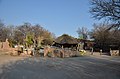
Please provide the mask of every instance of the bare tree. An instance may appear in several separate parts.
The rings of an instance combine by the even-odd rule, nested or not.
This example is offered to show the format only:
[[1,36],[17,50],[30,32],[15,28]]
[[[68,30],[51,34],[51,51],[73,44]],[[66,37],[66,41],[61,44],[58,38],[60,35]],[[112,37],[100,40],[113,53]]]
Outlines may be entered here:
[[114,48],[119,49],[120,43],[120,30],[116,30],[116,31],[113,29],[109,30],[105,30],[109,28],[107,27],[110,27],[110,24],[101,23],[99,24],[95,24],[93,25],[94,29],[92,30],[90,34],[91,38],[94,38],[95,46],[96,48],[96,46],[101,49],[105,50],[109,50],[110,48]]
[[91,33],[91,37],[95,39],[95,42],[100,44],[107,43],[109,38],[109,31],[106,31],[106,29],[110,26],[100,23],[102,24],[94,24],[93,26],[94,28]]
[[78,34],[80,39],[85,39],[86,41],[88,34],[88,29],[84,27],[80,28],[78,28],[77,32]]
[[99,19],[99,20],[104,18],[114,23],[113,24],[112,26],[111,24],[112,29],[113,27],[117,27],[117,30],[120,26],[120,0],[91,0],[91,5],[92,5],[90,9],[90,13],[92,14],[93,18],[98,19]]
[[0,41],[1,41],[5,40],[3,39],[4,35],[3,34],[4,30],[5,26],[4,28],[4,22],[3,24],[0,20]]
[[45,29],[41,26],[39,24],[33,25],[32,25],[29,23],[25,23],[21,25],[16,26],[12,25],[10,25],[6,26],[1,20],[0,22],[0,41],[5,41],[7,38],[9,41],[11,46],[13,46],[17,44],[21,44],[27,46],[25,47],[30,47],[31,45],[35,45],[35,43],[37,47],[39,47],[43,44],[52,44],[52,43],[54,39],[54,35],[52,33]]
[[10,34],[10,30],[4,23],[0,22],[0,41],[4,41],[9,38]]
[[95,43],[94,48],[95,48],[94,51],[96,48],[101,49],[104,51],[109,50],[109,46],[111,42],[111,37],[113,36],[111,36],[109,31],[107,30],[106,30],[109,26],[109,25],[102,23],[98,24],[94,24],[93,26],[94,28],[90,34],[91,37],[93,38]]

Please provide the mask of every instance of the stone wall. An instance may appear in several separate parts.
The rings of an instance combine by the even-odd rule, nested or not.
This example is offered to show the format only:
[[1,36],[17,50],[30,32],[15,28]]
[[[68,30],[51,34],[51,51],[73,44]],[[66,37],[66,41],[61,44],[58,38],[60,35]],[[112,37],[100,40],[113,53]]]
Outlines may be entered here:
[[9,49],[10,47],[8,42],[3,42],[2,47],[2,49]]
[[60,57],[62,58],[67,57],[73,57],[78,55],[78,53],[79,52],[68,49],[63,49],[50,47],[45,47],[44,50],[44,56],[47,57],[45,56],[56,57]]
[[0,49],[2,49],[2,42],[0,42]]
[[10,48],[9,43],[7,38],[5,42],[0,42],[0,48],[3,49],[9,49]]
[[119,50],[111,50],[110,52],[111,56],[119,56]]
[[9,53],[14,52],[14,48],[11,48],[9,45],[8,39],[7,38],[5,42],[0,42],[0,53],[7,54],[11,54]]

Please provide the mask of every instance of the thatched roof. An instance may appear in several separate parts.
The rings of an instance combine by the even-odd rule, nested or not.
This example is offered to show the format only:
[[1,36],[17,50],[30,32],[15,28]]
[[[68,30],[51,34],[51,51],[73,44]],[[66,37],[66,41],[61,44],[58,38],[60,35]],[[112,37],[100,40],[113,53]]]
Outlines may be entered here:
[[73,37],[66,34],[61,35],[63,36],[58,37],[55,41],[56,43],[63,44],[78,44],[78,43],[77,39]]

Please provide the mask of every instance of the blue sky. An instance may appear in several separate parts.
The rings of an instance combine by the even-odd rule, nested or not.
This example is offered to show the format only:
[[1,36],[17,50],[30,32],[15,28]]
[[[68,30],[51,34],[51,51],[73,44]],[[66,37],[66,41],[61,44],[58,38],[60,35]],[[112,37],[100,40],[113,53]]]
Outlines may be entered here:
[[83,26],[89,29],[90,31],[93,27],[92,26],[93,23],[98,22],[91,18],[91,14],[89,12],[89,8],[90,6],[89,1],[91,0],[0,0],[0,18],[5,24],[9,25],[13,24],[14,25],[19,25],[25,23],[23,22],[28,22],[32,24],[39,24],[43,27],[51,32],[52,32],[57,36],[59,36],[65,33],[75,37],[78,37],[77,31],[78,27],[83,27]]

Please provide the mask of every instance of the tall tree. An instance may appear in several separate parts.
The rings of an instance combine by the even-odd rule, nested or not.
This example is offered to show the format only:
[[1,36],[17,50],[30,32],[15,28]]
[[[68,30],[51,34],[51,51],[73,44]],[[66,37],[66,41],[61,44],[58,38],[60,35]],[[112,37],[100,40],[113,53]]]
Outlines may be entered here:
[[[96,48],[102,49],[104,51],[109,51],[109,47],[111,39],[109,38],[111,38],[110,34],[108,30],[106,32],[106,30],[109,26],[109,25],[101,23],[102,24],[94,24],[93,27],[94,27],[91,33],[90,34],[93,39],[94,37],[94,43],[95,41],[94,47],[95,49],[93,50],[96,50]],[[109,41],[108,42],[108,40],[109,40]],[[97,51],[98,51],[98,50],[97,49]]]
[[[90,9],[91,15],[92,13],[93,18],[98,19],[99,19],[99,20],[104,18],[112,23],[111,26],[106,30],[109,30],[113,28],[118,31],[120,31],[120,0],[91,0],[91,3],[92,7]],[[120,54],[120,42],[116,43],[119,44],[119,56]]]
[[120,26],[120,0],[92,0],[90,1],[92,6],[91,5],[90,12],[92,14],[93,18],[98,19],[99,19],[99,20],[104,18],[112,22],[113,22],[113,23],[110,28],[110,29],[113,28],[113,27],[118,29]]
[[95,24],[93,25],[94,29],[92,30],[91,34],[90,34],[92,38],[94,38],[96,43],[100,45],[107,44],[109,41],[108,42],[109,38],[109,31],[106,31],[106,29],[110,26],[106,24],[101,24],[103,23],[99,24]]
[[39,47],[43,44],[51,44],[53,42],[54,38],[53,34],[47,30],[43,28],[43,27],[38,24],[34,25],[32,25],[29,23],[25,23],[21,25],[16,26],[12,25],[10,25],[6,26],[3,22],[0,21],[0,41],[5,41],[7,38],[9,41],[11,46],[13,46],[17,44],[21,44],[27,46],[25,47],[30,47],[31,45],[35,45]]
[[80,28],[78,28],[77,32],[79,36],[80,39],[85,39],[86,40],[88,36],[88,29],[84,27]]
[[0,41],[4,41],[4,33],[3,35],[4,31],[4,27],[5,29],[4,22],[3,24],[0,20]]
[[111,29],[112,30],[107,30],[105,29],[109,29],[107,28],[111,26],[109,24],[101,23],[99,24],[94,24],[93,27],[94,27],[90,34],[91,38],[94,38],[95,46],[96,46],[104,50],[108,49],[106,50],[110,49],[111,46],[113,46],[117,48],[118,50],[118,48],[120,45],[119,46],[120,42],[120,31],[118,30],[117,29],[115,33],[115,31]]
[[10,28],[8,28],[5,24],[0,21],[0,41],[4,41],[9,38],[10,34]]

